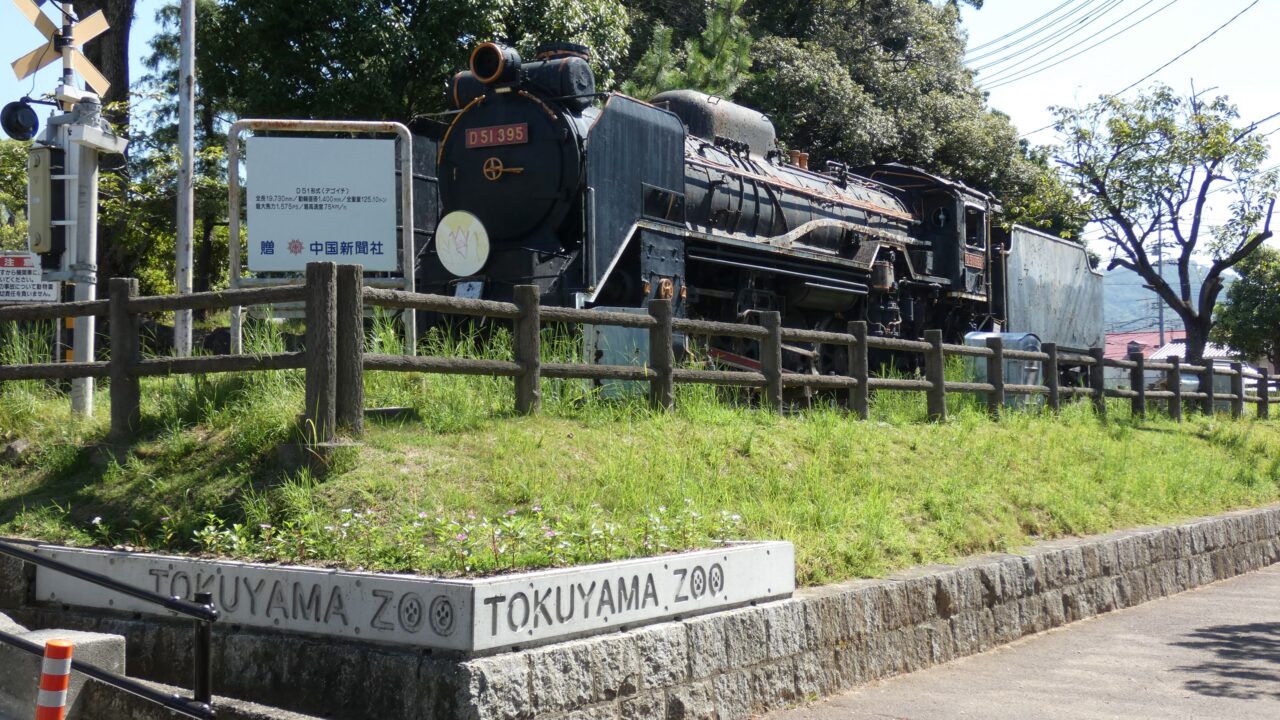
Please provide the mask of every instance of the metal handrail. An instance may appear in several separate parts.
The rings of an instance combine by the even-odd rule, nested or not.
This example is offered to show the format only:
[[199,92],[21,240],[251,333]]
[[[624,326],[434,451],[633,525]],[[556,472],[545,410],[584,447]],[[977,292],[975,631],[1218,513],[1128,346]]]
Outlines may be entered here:
[[[164,693],[135,680],[78,660],[72,659],[71,668],[87,676],[123,691],[130,693],[179,713],[201,720],[215,720],[216,714],[210,703],[188,699]],[[0,630],[0,642],[39,657],[44,655],[44,649],[41,645]]]
[[[212,704],[212,623],[219,619],[219,613],[213,603],[211,593],[196,593],[194,602],[175,596],[167,596],[124,583],[111,577],[44,556],[5,541],[0,541],[0,554],[65,574],[80,580],[163,607],[174,612],[193,618],[195,622],[193,700],[167,695],[129,678],[73,660],[72,667],[90,677],[185,715],[203,720],[212,720],[215,716]],[[43,656],[43,647],[0,631],[0,641],[22,650]]]

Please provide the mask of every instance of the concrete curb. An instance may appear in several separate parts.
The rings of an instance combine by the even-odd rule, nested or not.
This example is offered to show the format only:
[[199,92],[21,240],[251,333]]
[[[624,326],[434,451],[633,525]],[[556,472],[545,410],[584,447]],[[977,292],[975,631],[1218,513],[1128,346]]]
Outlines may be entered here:
[[[216,690],[326,717],[355,718],[389,715],[406,718],[617,720],[636,718],[742,718],[983,651],[1028,635],[1265,567],[1280,559],[1280,506],[1158,527],[1039,544],[1022,553],[985,555],[954,565],[917,568],[885,579],[850,582],[799,591],[793,599],[492,657],[464,660],[368,645],[224,626],[215,639]],[[58,624],[127,635],[131,671],[158,680],[185,685],[189,626],[180,623],[28,605],[14,614],[30,625]]]

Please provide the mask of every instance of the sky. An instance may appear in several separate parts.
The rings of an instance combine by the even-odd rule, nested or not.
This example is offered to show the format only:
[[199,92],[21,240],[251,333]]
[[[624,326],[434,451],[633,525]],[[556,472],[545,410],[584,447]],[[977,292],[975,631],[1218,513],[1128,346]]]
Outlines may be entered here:
[[[969,37],[968,65],[978,70],[978,85],[989,89],[990,106],[1008,114],[1022,132],[1031,132],[1052,123],[1051,106],[1079,106],[1132,85],[1188,49],[1242,11],[1246,11],[1199,46],[1126,93],[1126,98],[1158,81],[1181,91],[1212,89],[1231,98],[1240,108],[1242,120],[1253,121],[1280,111],[1280,86],[1275,71],[1276,32],[1280,25],[1280,3],[1275,0],[1045,0],[986,0],[981,10],[965,8],[962,18]],[[981,47],[1061,6],[1057,13],[1003,40]],[[1055,137],[1051,129],[1028,136],[1035,143],[1051,143]],[[1045,62],[1044,72],[1017,80],[1018,71],[1028,71]],[[1106,41],[1072,59],[1067,57],[1100,41]],[[1280,127],[1279,116],[1263,126],[1264,130]],[[1065,17],[1065,21],[1050,28],[1045,25]]]
[[[1280,26],[1280,2],[1274,0],[985,0],[982,9],[965,8],[962,18],[969,37],[968,65],[978,71],[978,84],[989,92],[989,106],[1009,115],[1014,123],[1034,144],[1052,144],[1058,139],[1053,129],[1042,129],[1053,121],[1050,106],[1080,106],[1142,81],[1122,96],[1129,97],[1159,81],[1181,92],[1208,90],[1228,96],[1239,108],[1241,123],[1259,120],[1280,112],[1280,83],[1275,70],[1276,31]],[[1280,162],[1279,133],[1275,134],[1267,167]],[[1262,133],[1280,130],[1280,115],[1259,126]],[[1211,207],[1205,216],[1210,220],[1225,218],[1225,207]],[[1019,77],[1039,68],[1043,72]]]

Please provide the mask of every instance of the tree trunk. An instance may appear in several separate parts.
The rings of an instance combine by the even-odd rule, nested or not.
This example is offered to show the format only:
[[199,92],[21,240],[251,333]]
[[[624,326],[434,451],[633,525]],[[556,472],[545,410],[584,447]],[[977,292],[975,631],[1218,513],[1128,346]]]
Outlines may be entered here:
[[1212,324],[1209,319],[1202,317],[1183,318],[1186,332],[1185,344],[1187,357],[1184,359],[1190,364],[1200,365],[1203,360],[1205,348],[1209,338],[1209,334]]

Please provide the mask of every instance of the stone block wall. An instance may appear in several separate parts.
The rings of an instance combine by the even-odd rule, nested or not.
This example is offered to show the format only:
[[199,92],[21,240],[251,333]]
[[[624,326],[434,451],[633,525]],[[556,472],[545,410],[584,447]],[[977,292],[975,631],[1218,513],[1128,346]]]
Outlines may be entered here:
[[[485,658],[452,658],[415,650],[225,626],[215,632],[215,692],[331,718],[393,717],[544,720],[705,719],[726,720],[746,717],[983,651],[1028,635],[1258,569],[1280,560],[1280,507],[1234,513],[1181,524],[1040,544],[1021,553],[979,556],[953,566],[921,567],[880,580],[861,580],[799,591],[793,599]],[[127,636],[130,674],[179,685],[189,684],[189,623],[27,604],[6,610],[29,625],[72,627]],[[28,577],[0,568],[0,586]],[[0,604],[13,602],[13,587],[0,590]]]
[[1043,543],[1023,553],[980,556],[954,566],[922,567],[881,580],[851,582],[800,591],[793,599],[544,648],[460,663],[470,701],[459,703],[473,719],[605,720],[702,718],[720,720],[742,718],[983,651],[1021,637],[1265,567],[1280,559],[1280,508],[1230,514],[1174,526],[1120,532],[1100,537]]

